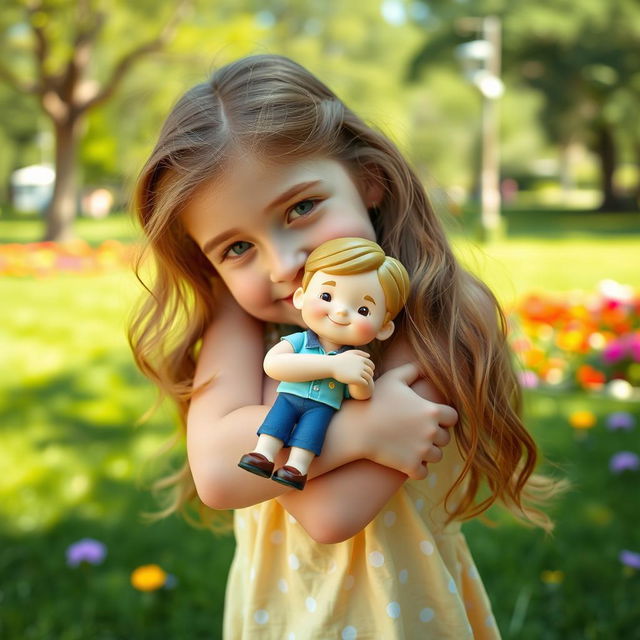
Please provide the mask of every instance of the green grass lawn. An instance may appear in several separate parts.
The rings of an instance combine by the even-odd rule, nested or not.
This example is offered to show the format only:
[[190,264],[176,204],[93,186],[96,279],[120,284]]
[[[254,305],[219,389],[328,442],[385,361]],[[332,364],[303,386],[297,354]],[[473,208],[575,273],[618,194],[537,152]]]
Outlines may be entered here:
[[[154,507],[146,485],[160,472],[152,453],[173,432],[171,410],[166,408],[141,427],[135,422],[154,399],[154,392],[133,366],[124,335],[126,319],[138,286],[126,271],[99,276],[63,275],[44,279],[0,277],[0,294],[5,311],[0,328],[0,434],[0,576],[0,637],[11,639],[219,638],[225,578],[233,547],[232,539],[191,528],[175,517],[150,526],[139,514]],[[501,524],[494,528],[475,522],[464,525],[504,637],[528,640],[638,638],[637,604],[640,599],[640,573],[623,567],[617,559],[622,548],[640,552],[640,530],[637,525],[639,473],[610,474],[609,457],[620,449],[640,453],[640,424],[630,432],[610,432],[603,424],[611,410],[631,410],[640,422],[640,406],[599,396],[535,392],[527,394],[527,421],[548,457],[573,484],[573,490],[556,505],[557,533],[551,538],[514,524],[498,511],[491,516]],[[605,215],[581,222],[572,214],[551,216],[540,234],[526,226],[533,213],[517,212],[510,240],[479,248],[459,234],[454,237],[456,250],[465,263],[485,277],[506,303],[532,290],[559,291],[592,290],[603,277],[637,285],[637,222],[632,216],[616,223],[616,233],[604,233]],[[102,566],[71,569],[64,564],[67,545],[85,536],[105,541],[109,552]],[[128,582],[134,567],[155,562],[177,578],[176,588],[155,593],[137,593]],[[136,236],[125,217],[116,216],[105,221],[83,221],[77,231],[94,245],[111,236],[125,241]],[[40,231],[35,221],[0,220],[0,242],[36,240]],[[578,439],[568,424],[568,415],[585,408],[599,416],[596,427]],[[554,218],[558,223],[558,234],[549,232]],[[543,581],[545,575],[556,576],[556,584]]]

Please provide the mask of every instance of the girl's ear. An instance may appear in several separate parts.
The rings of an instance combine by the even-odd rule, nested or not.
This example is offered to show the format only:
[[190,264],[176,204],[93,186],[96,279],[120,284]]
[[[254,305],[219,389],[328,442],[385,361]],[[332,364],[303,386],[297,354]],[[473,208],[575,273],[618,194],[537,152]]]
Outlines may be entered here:
[[294,292],[292,301],[295,308],[299,310],[302,309],[304,296],[304,291],[301,286]]
[[389,338],[393,333],[395,329],[395,324],[391,321],[387,321],[389,322],[385,323],[376,336],[377,340],[383,341]]
[[371,164],[365,166],[362,172],[363,196],[364,202],[367,209],[378,206],[384,197],[384,180],[382,170],[376,165]]

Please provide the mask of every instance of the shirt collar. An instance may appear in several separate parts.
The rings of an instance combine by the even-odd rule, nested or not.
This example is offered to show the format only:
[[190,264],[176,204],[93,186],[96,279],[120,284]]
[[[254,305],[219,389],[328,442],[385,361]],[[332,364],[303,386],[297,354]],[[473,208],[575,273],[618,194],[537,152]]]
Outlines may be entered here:
[[[325,351],[321,344],[318,336],[315,332],[308,328],[305,333],[306,335],[305,339],[307,348],[319,348]],[[344,345],[334,352],[329,352],[338,354],[354,348],[354,347],[348,345]]]

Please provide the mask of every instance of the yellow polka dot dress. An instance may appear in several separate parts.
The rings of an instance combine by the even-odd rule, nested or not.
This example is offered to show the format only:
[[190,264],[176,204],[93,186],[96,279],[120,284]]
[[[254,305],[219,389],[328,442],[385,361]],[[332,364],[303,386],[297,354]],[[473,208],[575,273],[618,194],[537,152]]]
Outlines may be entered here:
[[408,481],[365,529],[351,539],[333,546],[314,542],[297,522],[274,500],[235,511],[236,550],[227,585],[224,627],[225,640],[460,640],[468,638],[492,640],[500,637],[485,591],[458,523],[444,526],[445,514],[441,500],[459,472],[461,463],[454,443],[444,450],[444,461],[432,466],[428,477],[421,481]]

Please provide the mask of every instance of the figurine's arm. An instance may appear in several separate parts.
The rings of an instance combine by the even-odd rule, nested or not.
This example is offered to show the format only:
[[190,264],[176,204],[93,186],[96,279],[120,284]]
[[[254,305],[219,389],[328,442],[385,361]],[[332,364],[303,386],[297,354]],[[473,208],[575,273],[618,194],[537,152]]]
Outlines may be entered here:
[[263,362],[264,371],[274,380],[293,382],[307,382],[313,380],[333,377],[333,369],[331,360],[334,356],[314,354],[305,354],[295,353],[293,346],[286,340],[282,340],[267,352]]
[[351,384],[367,388],[373,381],[373,365],[366,352],[353,349],[337,355],[303,354],[294,352],[293,346],[286,340],[282,340],[268,351],[263,364],[265,372],[274,380],[293,382],[306,382],[313,380],[328,378],[333,378],[345,384]]

